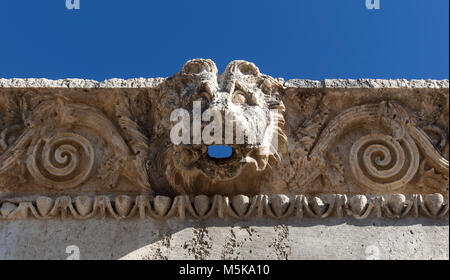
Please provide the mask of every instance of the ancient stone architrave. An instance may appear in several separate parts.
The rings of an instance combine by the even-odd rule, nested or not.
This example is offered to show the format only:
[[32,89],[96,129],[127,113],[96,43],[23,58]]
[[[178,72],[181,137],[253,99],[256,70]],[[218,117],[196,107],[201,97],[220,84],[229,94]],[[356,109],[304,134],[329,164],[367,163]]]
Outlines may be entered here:
[[[191,217],[201,219],[212,217],[243,219],[254,216],[274,218],[303,217],[318,218],[352,216],[357,219],[372,217],[402,218],[423,216],[433,218],[448,217],[449,97],[448,81],[362,80],[333,80],[317,81],[276,79],[260,73],[254,64],[244,61],[232,61],[220,76],[212,60],[195,59],[187,62],[180,72],[169,78],[121,80],[117,79],[101,82],[73,80],[0,79],[0,220],[32,218],[45,219],[64,217],[82,220],[97,217],[124,219],[136,217],[161,219]],[[190,142],[173,143],[175,120],[173,114],[178,109],[187,117],[185,138]],[[225,143],[233,150],[230,158],[220,159],[209,156],[208,147]],[[217,135],[210,125],[217,120],[206,112],[219,112],[221,133]],[[250,142],[254,129],[263,133],[262,141]],[[243,129],[244,143],[238,143],[239,128]],[[205,137],[215,140],[205,144]]]

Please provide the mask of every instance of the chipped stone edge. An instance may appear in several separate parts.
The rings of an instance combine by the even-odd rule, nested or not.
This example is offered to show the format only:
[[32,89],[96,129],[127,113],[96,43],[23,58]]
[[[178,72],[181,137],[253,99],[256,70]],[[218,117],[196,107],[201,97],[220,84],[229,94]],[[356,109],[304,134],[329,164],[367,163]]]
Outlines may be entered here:
[[284,85],[287,88],[436,88],[449,89],[449,79],[441,80],[430,80],[432,79],[422,80],[390,79],[389,80],[383,79],[327,79],[320,81],[296,79],[292,79],[285,82]]
[[135,78],[126,80],[114,78],[115,79],[110,79],[100,82],[94,80],[80,79],[67,79],[51,80],[43,78],[38,79],[32,78],[22,79],[15,78],[11,79],[0,79],[0,88],[155,88],[165,80],[165,78]]
[[330,217],[340,218],[351,217],[360,220],[368,218],[380,218],[399,219],[409,217],[425,217],[433,219],[447,219],[449,212],[449,199],[447,195],[437,193],[426,195],[417,194],[405,195],[401,194],[381,195],[361,195],[327,194],[315,196],[299,195],[258,195],[251,197],[240,195],[229,197],[218,195],[211,197],[203,195],[194,197],[184,196],[178,196],[173,198],[162,196],[151,197],[142,195],[131,197],[127,195],[110,196],[106,195],[88,196],[62,196],[54,198],[40,196],[34,199],[9,199],[0,201],[0,221],[19,220],[30,218],[41,220],[72,218],[76,220],[85,220],[97,218],[110,218],[121,220],[134,218],[164,220],[172,218],[186,219],[187,217],[200,220],[216,217],[243,220],[255,217],[274,219],[296,218],[301,219],[305,218],[322,219]]
[[[114,78],[100,82],[94,80],[78,79],[67,79],[51,80],[43,78],[39,79],[31,78],[24,79],[16,78],[11,79],[0,79],[0,88],[154,88],[166,80],[166,78],[135,78],[126,80]],[[320,81],[301,79],[293,79],[286,81],[281,78],[277,79],[287,88],[434,88],[449,89],[449,79],[439,80],[424,79],[418,80],[394,79],[327,79]]]

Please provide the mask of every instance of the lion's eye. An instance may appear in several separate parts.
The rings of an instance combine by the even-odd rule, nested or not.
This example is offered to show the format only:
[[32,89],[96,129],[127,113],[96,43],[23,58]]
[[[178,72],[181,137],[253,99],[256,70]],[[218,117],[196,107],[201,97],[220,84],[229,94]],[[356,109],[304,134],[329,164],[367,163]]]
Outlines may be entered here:
[[232,101],[234,104],[239,105],[246,103],[246,98],[243,92],[239,91],[235,92],[233,96]]

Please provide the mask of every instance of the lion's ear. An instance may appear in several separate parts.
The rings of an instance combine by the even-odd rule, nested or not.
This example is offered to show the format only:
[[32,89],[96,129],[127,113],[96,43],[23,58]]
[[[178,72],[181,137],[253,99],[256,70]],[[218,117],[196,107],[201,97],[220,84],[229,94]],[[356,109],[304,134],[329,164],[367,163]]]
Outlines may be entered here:
[[213,75],[217,75],[218,71],[216,65],[212,60],[208,59],[193,59],[185,63],[181,71],[182,76],[183,75],[202,75],[206,74]]
[[264,93],[266,97],[270,97],[273,99],[277,100],[281,100],[284,92],[284,86],[277,80],[271,77],[267,77],[260,83],[259,87]]
[[247,76],[259,76],[260,72],[257,66],[253,63],[241,60],[237,60],[229,63],[225,71],[225,72],[233,75],[237,75],[242,76],[240,75]]

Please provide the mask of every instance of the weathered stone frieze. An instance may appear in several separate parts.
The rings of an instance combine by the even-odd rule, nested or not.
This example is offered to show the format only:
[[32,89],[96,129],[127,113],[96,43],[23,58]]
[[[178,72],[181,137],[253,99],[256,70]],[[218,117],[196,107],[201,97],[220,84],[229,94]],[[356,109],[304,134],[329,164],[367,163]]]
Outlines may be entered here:
[[[261,73],[254,64],[244,61],[232,61],[220,76],[212,60],[195,59],[187,62],[180,72],[169,78],[95,81],[82,80],[0,79],[0,189],[1,219],[31,216],[44,219],[66,214],[76,219],[106,215],[118,218],[137,216],[157,218],[189,214],[195,217],[206,217],[213,212],[220,217],[242,218],[251,209],[257,209],[257,215],[270,217],[299,216],[304,212],[313,217],[349,215],[359,218],[374,214],[379,217],[401,217],[412,214],[438,218],[448,215],[449,99],[448,80],[328,80],[320,81],[275,79]],[[173,143],[173,128],[182,124],[188,129],[188,139],[213,135],[213,143]],[[227,144],[233,154],[227,159],[213,158],[208,151],[210,146]],[[270,137],[254,143],[249,140],[255,127]],[[246,200],[247,210],[238,210],[231,201],[236,197]],[[180,108],[187,119],[186,124],[172,116]],[[225,119],[225,126],[210,129],[216,118]],[[246,142],[238,143],[238,128],[243,128]],[[160,209],[160,204],[159,200],[169,201]],[[232,134],[233,144],[225,143]],[[325,197],[334,197],[324,204]]]

